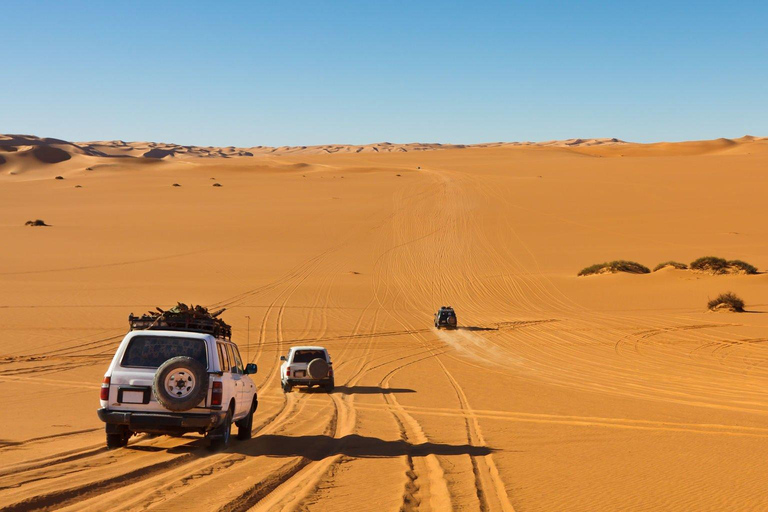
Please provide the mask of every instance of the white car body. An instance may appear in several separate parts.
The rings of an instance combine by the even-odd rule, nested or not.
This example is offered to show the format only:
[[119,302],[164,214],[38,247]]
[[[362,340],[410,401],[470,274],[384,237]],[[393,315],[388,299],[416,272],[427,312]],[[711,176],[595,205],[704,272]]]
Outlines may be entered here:
[[[321,385],[328,382],[333,383],[334,377],[332,363],[329,353],[324,347],[318,346],[295,346],[290,348],[287,356],[281,357],[283,361],[280,368],[280,377],[282,386],[285,388],[286,384],[290,386],[297,385]],[[307,369],[309,361],[299,362],[294,360],[296,354],[306,351],[322,352],[329,367],[329,373],[327,377],[321,380],[316,380],[307,374]]]
[[[100,399],[99,417],[106,423],[125,425],[131,432],[143,432],[170,433],[182,431],[196,431],[204,433],[218,426],[226,413],[231,408],[233,421],[241,420],[251,414],[257,405],[255,384],[245,370],[236,345],[229,340],[197,332],[153,330],[135,330],[128,333],[121,342],[106,373],[102,391],[107,399]],[[131,342],[142,336],[158,338],[178,338],[199,340],[204,343],[207,363],[206,367],[209,383],[204,399],[196,406],[182,413],[168,410],[157,401],[152,391],[153,381],[158,368],[123,365],[124,356]],[[215,382],[221,382],[221,396],[220,405],[212,404],[212,392]],[[149,345],[151,338],[145,339],[141,341]]]

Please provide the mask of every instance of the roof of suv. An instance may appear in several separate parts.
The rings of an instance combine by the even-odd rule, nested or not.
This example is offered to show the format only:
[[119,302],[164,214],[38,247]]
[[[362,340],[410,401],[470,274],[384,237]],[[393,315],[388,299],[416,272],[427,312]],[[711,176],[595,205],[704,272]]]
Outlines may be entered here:
[[294,346],[290,347],[290,350],[296,351],[297,350],[322,350],[327,352],[327,351],[324,347],[318,346]]
[[[197,332],[173,330],[168,330],[143,329],[139,330],[134,330],[127,333],[126,338],[130,338],[143,335],[147,336],[168,337],[184,337],[200,339],[208,339],[214,337],[210,334]],[[218,339],[223,342],[230,341],[225,339]]]

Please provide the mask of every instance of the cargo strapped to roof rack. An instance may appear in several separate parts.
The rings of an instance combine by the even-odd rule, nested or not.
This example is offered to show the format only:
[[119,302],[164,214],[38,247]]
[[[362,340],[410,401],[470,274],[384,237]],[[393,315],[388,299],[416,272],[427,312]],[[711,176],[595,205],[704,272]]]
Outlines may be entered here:
[[218,317],[225,309],[212,312],[202,306],[189,306],[179,303],[168,311],[157,307],[155,311],[151,311],[141,316],[129,315],[129,325],[131,330],[173,330],[195,332],[210,334],[219,338],[231,339],[231,327]]

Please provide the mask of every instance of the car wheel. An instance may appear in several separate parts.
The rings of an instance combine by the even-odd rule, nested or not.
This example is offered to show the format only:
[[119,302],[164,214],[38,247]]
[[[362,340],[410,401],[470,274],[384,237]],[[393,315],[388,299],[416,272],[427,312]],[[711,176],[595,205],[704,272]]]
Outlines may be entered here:
[[253,419],[255,407],[252,405],[251,409],[248,415],[244,418],[236,422],[238,429],[237,438],[240,440],[246,440],[252,438],[252,429]]
[[214,451],[225,450],[229,445],[231,435],[232,419],[232,410],[230,407],[225,417],[223,424],[213,430],[209,434],[210,441],[209,450]]
[[132,432],[124,428],[122,431],[115,433],[106,433],[106,443],[108,449],[114,449],[121,448],[127,446],[129,440],[132,434]]
[[329,382],[324,384],[323,387],[326,392],[331,393],[333,390],[335,386],[334,380],[332,378]]
[[153,381],[152,392],[158,402],[165,408],[171,411],[178,412],[186,411],[195,407],[204,399],[208,389],[208,373],[201,363],[192,358],[184,356],[179,356],[167,360],[158,368]]
[[290,393],[292,389],[292,385],[288,383],[283,383],[282,388],[285,394],[286,393]]

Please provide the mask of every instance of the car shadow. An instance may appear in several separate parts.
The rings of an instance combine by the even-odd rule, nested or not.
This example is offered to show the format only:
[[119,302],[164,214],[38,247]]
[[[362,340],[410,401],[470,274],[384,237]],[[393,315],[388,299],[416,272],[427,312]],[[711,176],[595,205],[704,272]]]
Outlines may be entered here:
[[334,393],[349,394],[384,394],[407,393],[415,393],[415,390],[407,388],[384,388],[376,386],[335,386],[333,391]]
[[[350,394],[382,394],[405,393],[415,393],[415,390],[406,388],[384,388],[376,386],[335,386],[331,393]],[[302,387],[296,388],[296,391],[303,393],[315,393],[326,394],[329,392],[321,387],[316,386],[312,388]]]
[[470,326],[460,326],[456,328],[458,329],[456,330],[474,331],[496,331],[500,329],[497,327],[492,327]]
[[403,440],[384,440],[379,438],[352,434],[340,438],[324,435],[291,436],[271,434],[258,436],[245,443],[233,443],[232,448],[237,452],[251,456],[284,457],[305,457],[311,460],[320,460],[329,456],[339,454],[359,458],[383,458],[407,455],[414,457],[432,454],[446,456],[459,455],[482,456],[487,455],[495,451],[487,447],[463,444],[457,445],[430,442],[418,444],[412,444]]

